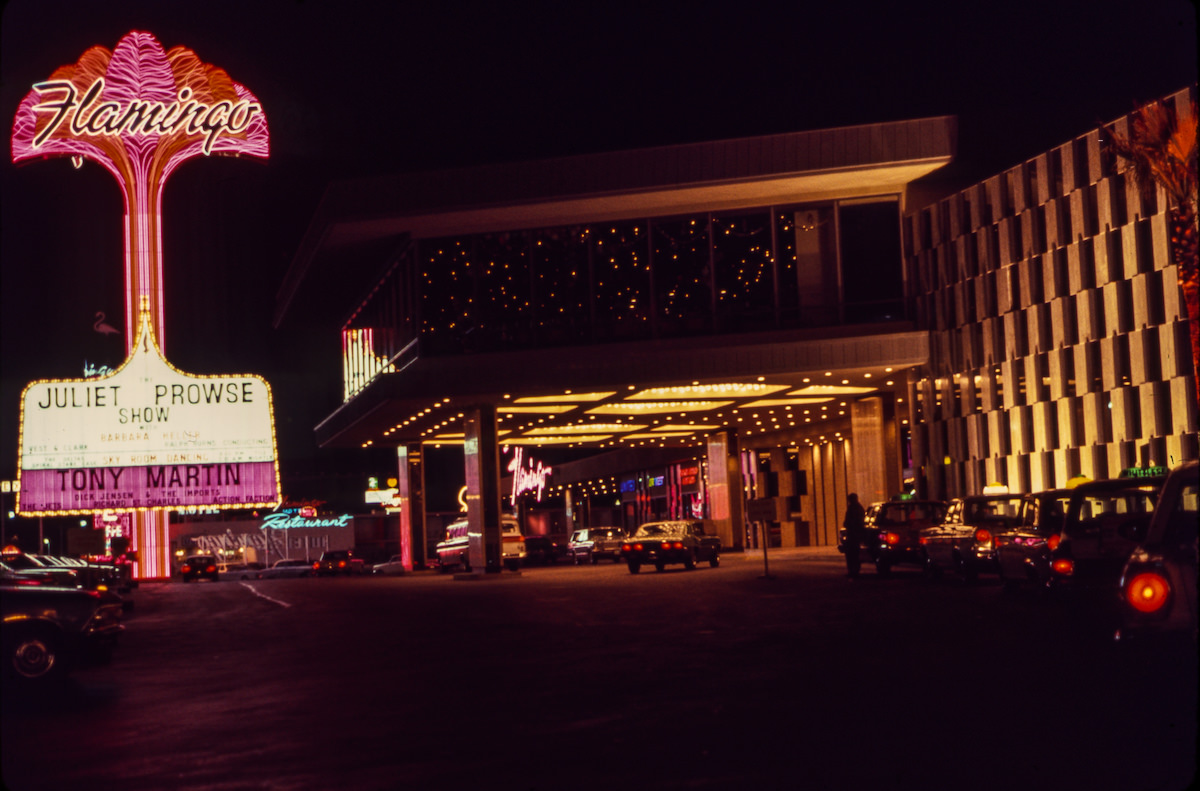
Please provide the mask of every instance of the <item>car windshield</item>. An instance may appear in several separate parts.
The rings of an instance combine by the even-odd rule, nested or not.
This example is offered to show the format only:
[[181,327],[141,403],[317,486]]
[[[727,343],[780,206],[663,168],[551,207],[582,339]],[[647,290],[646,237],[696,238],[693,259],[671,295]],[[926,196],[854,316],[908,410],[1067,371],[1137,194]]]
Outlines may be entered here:
[[686,530],[684,525],[676,523],[650,523],[640,527],[637,532],[636,537],[640,538],[670,536],[679,536],[685,534]]

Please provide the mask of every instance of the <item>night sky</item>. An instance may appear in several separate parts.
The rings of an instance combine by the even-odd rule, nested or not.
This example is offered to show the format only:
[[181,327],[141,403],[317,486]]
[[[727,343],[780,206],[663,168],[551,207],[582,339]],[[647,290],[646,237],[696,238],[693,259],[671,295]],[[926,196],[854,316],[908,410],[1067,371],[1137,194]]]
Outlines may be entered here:
[[[275,293],[329,179],[740,137],[948,114],[959,116],[959,160],[944,177],[966,186],[1197,80],[1195,5],[1183,0],[1029,0],[992,4],[951,2],[873,3],[365,3],[343,0],[76,1],[14,0],[4,5],[0,43],[0,110],[10,131],[17,104],[33,85],[96,44],[112,49],[130,29],[151,31],[166,49],[183,44],[251,90],[266,109],[272,148],[270,160],[192,159],[167,184],[164,211],[168,359],[190,374],[260,372],[273,384],[284,474],[329,461],[313,447],[311,428],[340,402],[338,306],[311,326],[271,329]],[[19,392],[35,377],[81,377],[84,362],[116,364],[124,352],[120,341],[92,330],[97,311],[122,324],[121,197],[113,179],[94,163],[75,171],[65,158],[14,166],[6,154],[0,168],[0,364],[0,477],[15,477]]]

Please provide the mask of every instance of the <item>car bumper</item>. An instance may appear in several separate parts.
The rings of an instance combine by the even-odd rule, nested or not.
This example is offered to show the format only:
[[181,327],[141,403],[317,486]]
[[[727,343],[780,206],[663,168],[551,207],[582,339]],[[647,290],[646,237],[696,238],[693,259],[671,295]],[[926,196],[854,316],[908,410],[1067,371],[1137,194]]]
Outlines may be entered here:
[[906,546],[888,545],[881,545],[877,558],[878,562],[893,565],[899,563],[906,563],[924,566],[927,559],[924,549],[919,545]]

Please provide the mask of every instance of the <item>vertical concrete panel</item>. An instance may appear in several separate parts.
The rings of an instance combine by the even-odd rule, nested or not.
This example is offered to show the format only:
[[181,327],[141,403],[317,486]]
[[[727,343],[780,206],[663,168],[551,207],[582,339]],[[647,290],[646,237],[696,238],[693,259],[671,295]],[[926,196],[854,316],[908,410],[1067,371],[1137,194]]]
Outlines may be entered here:
[[410,572],[415,567],[425,567],[429,556],[426,540],[423,462],[421,445],[402,445],[397,448],[397,465],[398,497],[400,501],[399,518],[400,547],[404,568]]
[[467,408],[464,413],[464,457],[468,521],[469,559],[475,573],[495,573],[502,570],[501,507],[499,449],[497,435],[496,409],[491,404]]
[[744,504],[740,455],[736,432],[727,429],[710,434],[707,441],[708,463],[708,485],[710,514],[723,548],[728,551],[744,551]]
[[889,460],[885,438],[884,413],[882,399],[877,396],[853,402],[851,406],[851,436],[853,444],[848,458],[850,474],[848,483],[849,489],[858,493],[860,501],[868,503],[884,500],[889,496],[885,467]]

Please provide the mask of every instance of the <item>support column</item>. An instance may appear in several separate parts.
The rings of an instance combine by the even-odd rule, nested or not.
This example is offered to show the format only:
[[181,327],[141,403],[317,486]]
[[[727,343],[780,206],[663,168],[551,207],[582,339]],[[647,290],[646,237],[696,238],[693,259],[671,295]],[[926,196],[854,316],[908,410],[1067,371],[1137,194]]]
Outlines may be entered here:
[[708,491],[710,515],[721,541],[722,551],[743,551],[745,530],[742,479],[738,438],[735,430],[727,429],[712,433],[707,439],[708,463]]
[[892,493],[889,489],[888,465],[894,464],[894,458],[889,451],[882,398],[872,397],[853,402],[851,413],[851,442],[848,455],[848,490],[858,494],[859,501],[865,505],[886,500]]
[[400,445],[397,449],[399,516],[400,552],[405,570],[410,572],[416,567],[424,568],[427,564],[428,556],[426,542],[423,461],[421,445]]
[[499,573],[502,569],[502,553],[500,471],[496,410],[494,406],[482,405],[465,409],[463,422],[465,435],[464,454],[468,524],[469,560],[473,573]]

